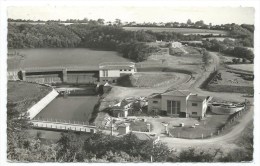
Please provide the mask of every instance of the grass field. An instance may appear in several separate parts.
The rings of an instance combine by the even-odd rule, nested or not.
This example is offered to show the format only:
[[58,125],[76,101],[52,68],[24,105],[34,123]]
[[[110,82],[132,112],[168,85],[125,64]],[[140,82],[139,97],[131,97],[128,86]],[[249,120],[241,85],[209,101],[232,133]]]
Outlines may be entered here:
[[244,74],[236,73],[226,70],[220,70],[219,72],[219,76],[216,76],[210,83],[210,84],[219,85],[243,86],[248,86],[252,87],[253,85],[253,76],[248,75]]
[[210,91],[217,92],[225,92],[238,93],[242,93],[253,94],[254,90],[253,77],[253,75],[233,72],[226,70],[220,70],[218,73],[211,81],[207,86],[206,89]]
[[176,75],[171,73],[156,73],[150,72],[152,73],[137,73],[131,76],[129,80],[127,80],[131,82],[124,82],[123,85],[127,85],[135,87],[157,87],[164,86],[167,84],[173,83],[179,79],[180,78]]
[[156,32],[161,32],[165,31],[169,32],[173,32],[185,34],[215,34],[228,35],[228,33],[227,31],[219,30],[200,29],[188,28],[172,28],[156,27],[122,27],[126,30],[134,31],[143,30],[150,30]]
[[[164,53],[159,53],[157,54],[155,53],[148,57],[148,60],[138,63],[137,64],[137,68],[140,68],[141,71],[147,71],[144,69],[149,68],[161,67],[171,68],[179,70],[185,70],[190,72],[191,73],[197,73],[201,71],[202,57],[202,55],[195,48],[187,46],[188,47],[184,46],[181,48],[184,49],[187,53],[180,56],[175,56],[169,55],[169,51],[164,51]],[[178,48],[173,48],[172,47],[173,51],[179,52],[181,50]],[[171,71],[174,72],[179,72],[177,71]]]
[[[210,37],[206,38],[203,38],[203,40],[207,40],[205,39],[211,40],[215,40],[213,39],[220,41],[224,41],[226,38],[226,37]],[[228,39],[234,41],[236,40],[233,38],[227,38]]]
[[48,87],[33,83],[29,83],[20,81],[8,81],[7,90],[7,95],[8,101],[13,102],[17,102],[33,100],[42,98],[43,97],[48,94],[51,90],[51,89],[52,88]]
[[36,103],[49,93],[51,90],[51,88],[49,87],[44,86],[32,83],[23,82],[19,81],[8,81],[7,88],[7,97],[8,103],[15,103],[17,104],[16,107],[19,107],[18,110],[24,112],[28,110],[32,105]]
[[254,64],[236,64],[234,65],[227,65],[231,68],[241,70],[253,72],[254,70]]

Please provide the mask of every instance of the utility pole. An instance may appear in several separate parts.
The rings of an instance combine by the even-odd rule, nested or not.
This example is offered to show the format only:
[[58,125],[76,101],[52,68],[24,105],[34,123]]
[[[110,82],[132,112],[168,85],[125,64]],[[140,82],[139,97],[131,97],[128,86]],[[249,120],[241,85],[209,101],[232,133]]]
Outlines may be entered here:
[[113,136],[113,117],[111,117],[111,136]]
[[153,162],[153,158],[154,148],[154,141],[152,141],[152,149],[151,160],[151,164]]
[[247,100],[245,98],[245,102],[244,111],[246,111],[246,104]]

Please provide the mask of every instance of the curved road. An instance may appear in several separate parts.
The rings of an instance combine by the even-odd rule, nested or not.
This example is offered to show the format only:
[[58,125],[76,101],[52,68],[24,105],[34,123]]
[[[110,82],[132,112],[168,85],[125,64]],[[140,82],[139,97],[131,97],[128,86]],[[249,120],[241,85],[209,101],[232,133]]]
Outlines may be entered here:
[[[253,119],[253,113],[254,107],[251,107],[249,111],[239,119],[240,123],[234,126],[227,134],[207,139],[186,139],[167,137],[161,133],[161,127],[154,127],[152,132],[160,134],[160,140],[165,143],[171,148],[176,148],[176,150],[191,147],[210,149],[211,148],[220,148],[227,151],[230,149],[238,148],[234,141],[239,138],[241,133],[249,122]],[[208,66],[206,71],[199,76],[194,83],[190,82],[183,83],[183,87],[188,87],[191,92],[206,96],[213,96],[214,98],[218,98],[222,100],[232,101],[237,102],[241,102],[245,100],[243,94],[235,93],[211,92],[200,89],[199,87],[209,73],[213,71],[215,67],[220,65],[220,60],[217,54],[213,52],[209,52],[212,58],[212,63]],[[146,88],[141,89],[139,88],[135,88],[119,87],[115,86],[106,98],[106,99],[110,99],[118,97],[119,98],[123,98],[131,96],[145,96],[151,94],[151,89],[152,89],[153,93],[157,92],[158,93],[165,91],[166,87],[160,88]],[[152,121],[153,126],[162,126],[159,122]],[[253,98],[247,99],[253,104]]]
[[[207,148],[205,149],[212,148],[221,148],[225,150],[233,149],[238,147],[234,143],[234,141],[240,137],[241,133],[245,128],[249,122],[253,119],[254,112],[254,107],[252,106],[248,112],[244,115],[242,117],[239,121],[240,123],[234,126],[227,134],[207,139],[187,139],[175,138],[163,136],[160,137],[161,141],[166,143],[169,147],[179,149],[191,147],[202,148]],[[223,99],[224,100],[235,101],[240,102],[244,100],[245,98],[241,95],[243,94],[233,93],[227,93],[219,92],[221,93],[205,91],[199,88],[199,85],[204,81],[204,77],[202,77],[192,85],[190,89],[193,92],[195,92],[202,95],[207,95]],[[211,55],[213,59],[213,63],[207,68],[208,72],[209,72],[213,71],[215,67],[219,65],[220,63],[219,57],[214,52],[210,52],[210,56]],[[252,104],[253,100],[254,99],[248,99]]]

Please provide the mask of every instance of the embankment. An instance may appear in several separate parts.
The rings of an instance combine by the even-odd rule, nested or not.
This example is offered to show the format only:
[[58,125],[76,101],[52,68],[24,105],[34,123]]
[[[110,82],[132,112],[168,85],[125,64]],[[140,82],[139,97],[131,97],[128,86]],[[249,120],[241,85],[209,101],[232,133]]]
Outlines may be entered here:
[[55,98],[60,94],[54,89],[53,90],[39,101],[35,104],[27,111],[28,115],[29,118],[32,119],[44,108]]

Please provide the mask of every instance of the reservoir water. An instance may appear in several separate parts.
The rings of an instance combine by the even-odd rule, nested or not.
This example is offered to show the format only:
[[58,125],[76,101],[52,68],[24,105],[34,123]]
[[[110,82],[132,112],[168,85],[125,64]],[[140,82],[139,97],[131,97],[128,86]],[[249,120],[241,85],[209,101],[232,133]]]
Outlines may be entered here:
[[94,106],[97,104],[99,97],[97,96],[69,96],[65,97],[57,97],[39,113],[35,118],[36,119],[40,119],[56,121],[65,121],[69,122],[70,121],[72,123],[77,122],[88,122],[91,117],[93,110]]
[[46,67],[70,66],[92,66],[97,68],[99,63],[106,62],[129,62],[129,60],[120,56],[120,54],[114,51],[105,51],[93,50],[85,48],[41,48],[37,49],[9,49],[7,53],[12,54],[15,52],[22,56],[20,59],[16,58],[8,58],[8,70],[13,70],[23,68]]

